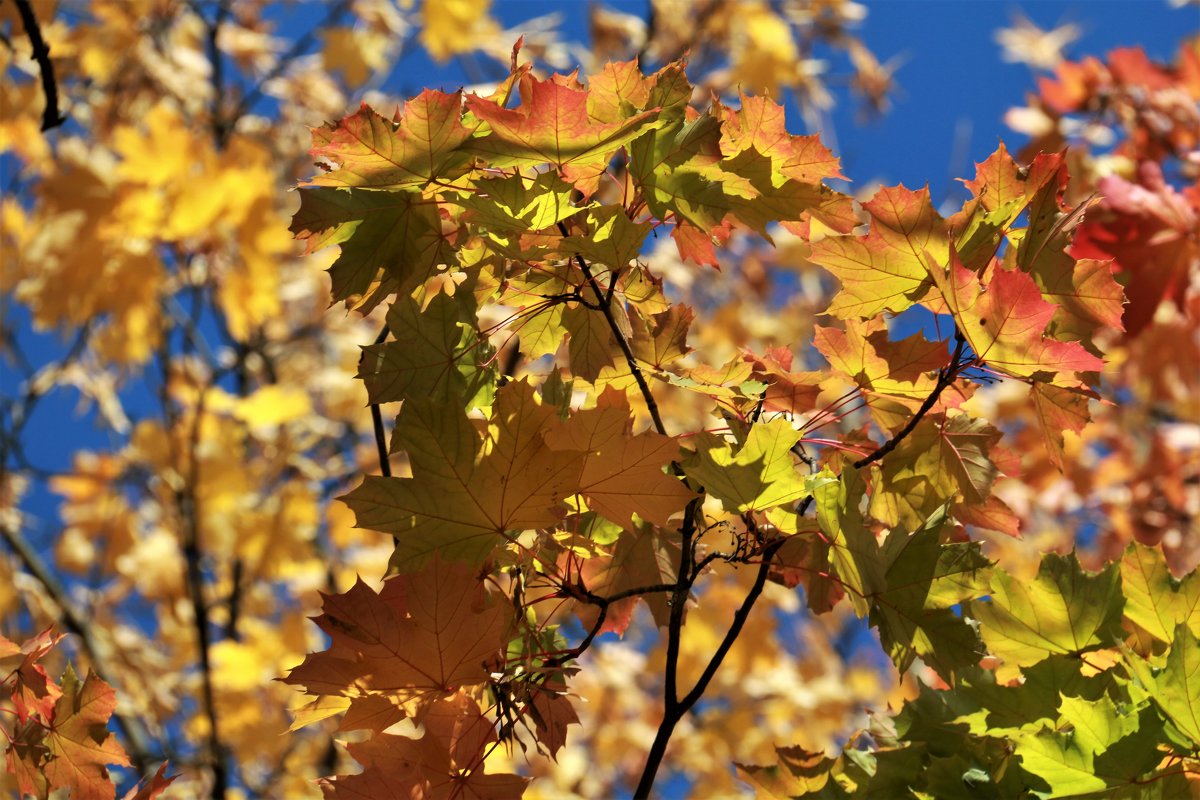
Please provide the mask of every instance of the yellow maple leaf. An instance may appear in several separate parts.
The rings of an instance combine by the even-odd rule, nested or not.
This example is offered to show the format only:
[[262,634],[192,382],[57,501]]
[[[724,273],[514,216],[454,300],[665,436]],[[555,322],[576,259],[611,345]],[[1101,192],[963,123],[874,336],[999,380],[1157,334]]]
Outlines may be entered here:
[[455,55],[479,49],[482,41],[499,33],[499,25],[489,13],[492,0],[440,0],[433,2],[426,0],[422,7],[422,23],[420,39],[429,54],[439,61],[444,61]]

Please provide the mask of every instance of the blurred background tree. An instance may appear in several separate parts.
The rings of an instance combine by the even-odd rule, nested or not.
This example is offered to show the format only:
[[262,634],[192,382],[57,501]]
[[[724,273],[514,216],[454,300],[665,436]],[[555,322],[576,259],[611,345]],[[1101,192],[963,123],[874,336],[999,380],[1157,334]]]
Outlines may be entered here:
[[[297,692],[275,680],[322,643],[306,618],[319,608],[319,595],[383,576],[393,539],[359,528],[336,497],[378,466],[365,390],[350,378],[383,318],[327,308],[330,249],[303,257],[287,229],[297,202],[287,190],[312,171],[308,130],[368,102],[386,110],[426,86],[489,88],[505,76],[515,39],[541,69],[597,71],[608,61],[638,57],[648,69],[686,55],[698,102],[737,102],[739,90],[780,96],[842,156],[845,174],[921,181],[966,173],[968,157],[994,148],[970,149],[970,127],[940,125],[937,141],[918,146],[921,130],[887,128],[892,103],[909,102],[894,82],[902,51],[920,78],[933,13],[918,2],[868,10],[845,0],[735,2],[680,0],[567,7],[550,16],[525,3],[247,0],[35,0],[27,4],[50,51],[64,125],[43,132],[44,96],[20,2],[0,0],[0,164],[5,192],[0,217],[3,378],[0,397],[0,634],[18,642],[49,625],[74,635],[51,656],[96,672],[117,690],[114,730],[133,766],[118,773],[128,786],[169,759],[178,777],[168,796],[318,797],[315,781],[345,761],[329,724],[288,733]],[[1021,445],[1039,423],[1019,416],[1011,387],[976,395],[987,416],[1008,422],[1024,477],[999,487],[1026,537],[988,537],[988,549],[1035,568],[1039,551],[1083,545],[1094,560],[1118,554],[1126,541],[1163,542],[1179,568],[1197,562],[1197,292],[1195,116],[1200,69],[1194,41],[1160,65],[1129,50],[1104,60],[1062,61],[1079,28],[1023,21],[1000,34],[1005,57],[1051,73],[1007,121],[1041,150],[1073,144],[1076,204],[1097,188],[1106,195],[1086,224],[1088,254],[1116,260],[1139,292],[1111,346],[1110,404],[1092,402],[1095,424],[1066,434],[1060,453]],[[665,791],[723,796],[749,792],[727,765],[774,760],[773,744],[834,748],[866,722],[865,709],[895,707],[914,690],[882,667],[877,640],[844,608],[818,618],[808,613],[802,595],[773,585],[697,714],[676,734]],[[718,359],[741,346],[795,348],[800,366],[819,366],[806,344],[836,285],[807,261],[807,245],[782,233],[771,250],[736,237],[720,250],[721,272],[684,270],[669,239],[643,257],[715,322],[696,343]],[[515,768],[538,777],[527,797],[611,796],[628,790],[655,729],[655,664],[663,658],[654,625],[640,615],[623,640],[603,640],[572,687],[581,719],[555,763],[514,753]],[[1100,48],[1179,17],[1167,5],[1106,4]],[[705,625],[720,631],[747,578],[732,572],[715,580],[689,622],[703,651]],[[961,100],[986,130],[1001,132],[999,114],[970,105],[999,79],[968,69]],[[948,84],[955,52],[948,43],[933,64]],[[862,424],[850,413],[826,421],[831,436]],[[1112,22],[1136,5],[1142,17],[1118,31]],[[988,31],[1007,25],[992,13],[970,22]],[[919,97],[945,88],[912,84]]]

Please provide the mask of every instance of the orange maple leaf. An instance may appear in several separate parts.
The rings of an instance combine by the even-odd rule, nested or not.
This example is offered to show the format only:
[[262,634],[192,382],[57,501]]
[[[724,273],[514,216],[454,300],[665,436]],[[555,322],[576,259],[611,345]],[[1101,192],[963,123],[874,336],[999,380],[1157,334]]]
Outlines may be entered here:
[[481,583],[465,568],[436,559],[420,572],[390,578],[379,595],[360,580],[346,594],[324,595],[323,613],[314,620],[332,638],[328,650],[311,654],[284,679],[285,683],[305,686],[310,694],[356,697],[379,692],[402,700],[435,698],[452,694],[459,686],[484,684],[499,656],[509,622],[509,608],[498,604],[488,605]]

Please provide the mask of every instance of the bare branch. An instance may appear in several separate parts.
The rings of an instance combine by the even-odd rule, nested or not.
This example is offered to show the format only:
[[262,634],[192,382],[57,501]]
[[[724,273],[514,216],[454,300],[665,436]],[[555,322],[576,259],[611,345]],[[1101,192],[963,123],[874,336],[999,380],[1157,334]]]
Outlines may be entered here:
[[21,17],[24,28],[30,40],[33,58],[38,62],[45,103],[41,130],[46,131],[64,124],[67,118],[60,113],[58,102],[58,88],[53,66],[50,57],[50,49],[43,38],[38,21],[28,0],[15,0],[16,7]]

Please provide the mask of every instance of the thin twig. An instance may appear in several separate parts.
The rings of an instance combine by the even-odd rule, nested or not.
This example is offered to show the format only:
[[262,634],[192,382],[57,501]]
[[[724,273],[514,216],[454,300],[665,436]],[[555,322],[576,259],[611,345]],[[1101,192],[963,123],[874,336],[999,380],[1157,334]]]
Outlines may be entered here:
[[66,117],[60,113],[58,103],[58,88],[53,66],[50,57],[50,48],[44,41],[38,21],[28,0],[14,0],[32,48],[32,56],[39,65],[41,83],[45,99],[45,105],[41,129],[43,132],[62,125],[66,122]]
[[187,482],[175,491],[176,503],[184,528],[184,553],[186,565],[186,577],[197,635],[205,715],[209,726],[208,745],[213,773],[212,800],[224,800],[228,787],[228,777],[223,746],[220,741],[212,676],[210,618],[204,596],[203,554],[200,539],[200,511],[198,499],[198,488],[200,475],[199,444],[201,425],[205,412],[207,392],[205,387],[200,387],[199,396],[194,412],[189,442]]

